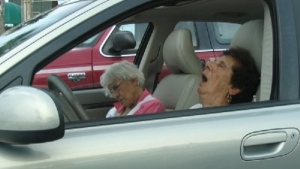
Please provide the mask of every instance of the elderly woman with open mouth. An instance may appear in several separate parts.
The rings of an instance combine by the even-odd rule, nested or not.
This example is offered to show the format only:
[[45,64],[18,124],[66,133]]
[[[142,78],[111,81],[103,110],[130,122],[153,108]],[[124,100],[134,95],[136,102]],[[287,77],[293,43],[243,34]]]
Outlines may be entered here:
[[217,106],[221,106],[238,103],[251,102],[257,90],[258,86],[260,82],[260,74],[256,67],[255,62],[250,53],[246,50],[242,48],[236,47],[238,48],[231,48],[223,52],[222,56],[213,61],[206,63],[202,73],[202,80],[199,85],[198,90],[199,98],[202,104],[196,104],[190,108],[196,108]]
[[133,64],[127,61],[121,61],[123,62],[116,63],[110,66],[100,78],[100,84],[105,88],[107,93],[109,96],[118,100],[118,102],[114,103],[114,107],[110,109],[106,116],[107,118],[120,116],[133,115],[138,115],[152,113],[160,112],[164,112],[165,108],[161,101],[154,97],[145,89],[143,87],[145,79],[143,73]]

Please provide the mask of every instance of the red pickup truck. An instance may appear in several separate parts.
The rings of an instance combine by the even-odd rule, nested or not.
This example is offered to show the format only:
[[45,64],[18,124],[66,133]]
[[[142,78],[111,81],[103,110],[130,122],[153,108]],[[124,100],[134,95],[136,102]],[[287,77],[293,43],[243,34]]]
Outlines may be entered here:
[[[49,74],[57,74],[73,90],[87,88],[100,88],[99,79],[104,70],[114,63],[122,60],[133,61],[135,56],[136,50],[139,46],[139,44],[146,30],[148,24],[142,23],[136,24],[129,24],[111,27],[91,38],[82,43],[58,58],[46,66],[36,74],[33,81],[33,85],[37,87],[46,88],[47,86],[47,78]],[[221,51],[227,49],[233,35],[240,25],[236,24],[213,22],[194,22],[188,21],[186,22],[181,22],[176,25],[175,29],[182,28],[187,28],[191,31],[192,35],[195,52],[199,58],[205,61],[219,56]],[[136,41],[135,49],[128,50],[120,54],[110,53],[110,51],[106,49],[106,44],[110,37],[117,31],[125,31],[123,30],[132,32]],[[168,74],[164,72],[163,75]]]

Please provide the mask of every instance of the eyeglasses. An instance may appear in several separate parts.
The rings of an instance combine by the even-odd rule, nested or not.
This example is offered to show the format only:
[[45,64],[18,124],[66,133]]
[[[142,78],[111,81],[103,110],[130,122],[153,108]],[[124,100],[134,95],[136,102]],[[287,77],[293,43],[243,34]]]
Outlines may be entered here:
[[121,82],[117,82],[119,83],[114,83],[116,84],[112,85],[111,89],[109,89],[109,90],[111,97],[112,97],[117,90],[118,90],[121,85]]

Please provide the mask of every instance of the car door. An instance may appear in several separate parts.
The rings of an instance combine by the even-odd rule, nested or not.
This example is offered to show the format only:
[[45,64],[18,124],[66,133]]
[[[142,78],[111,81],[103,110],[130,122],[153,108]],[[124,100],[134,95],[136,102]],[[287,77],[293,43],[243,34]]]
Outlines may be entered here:
[[[299,97],[299,55],[297,47],[299,43],[299,22],[291,22],[299,19],[298,12],[294,13],[295,9],[300,6],[299,0],[274,1],[268,1],[269,5],[263,7],[268,11],[265,16],[265,25],[269,26],[264,36],[268,37],[262,42],[268,51],[261,52],[265,55],[272,56],[273,61],[262,64],[262,70],[270,68],[271,62],[271,71],[264,72],[271,76],[270,95],[268,99],[256,102],[208,108],[180,110],[157,114],[85,121],[66,123],[65,135],[62,139],[46,143],[14,146],[5,144],[0,144],[1,153],[0,163],[10,167],[35,168],[134,168],[166,168],[183,169],[202,168],[206,169],[213,168],[219,169],[226,168],[238,169],[243,168],[248,169],[257,168],[261,169],[268,168],[299,168],[300,164],[298,159],[300,154],[299,139],[300,117],[299,110],[300,106]],[[38,50],[5,72],[0,67],[1,77],[0,87],[2,91],[9,86],[20,85],[29,85],[34,68],[24,67],[30,63],[38,65],[40,63],[36,59],[50,47],[56,51],[62,49],[52,44],[58,41],[64,42],[65,47],[78,37],[70,37],[71,33],[79,32],[83,35],[96,26],[92,16],[79,26],[72,28],[70,32],[65,32],[54,40],[49,42],[47,46]],[[133,12],[142,8],[148,9],[150,4],[154,7],[161,6],[156,1],[136,0],[128,0],[104,10],[98,13],[86,12],[91,15],[95,14],[101,23],[114,20],[106,17],[110,14],[112,18],[129,11]],[[223,1],[216,1],[209,6],[205,3],[197,7],[212,7],[217,4],[223,8]],[[79,15],[71,21],[78,23],[84,16]],[[68,28],[69,25],[62,24],[60,28]],[[9,67],[6,61],[1,66]],[[226,3],[237,2],[226,0]],[[50,58],[51,54],[43,55]],[[262,81],[270,80],[263,77]],[[46,40],[42,38],[37,43]],[[50,38],[51,34],[44,38]],[[34,49],[33,43],[30,47]],[[26,68],[31,70],[25,72]],[[274,35],[270,37],[266,35]]]
[[[154,168],[174,168],[179,169],[184,168],[191,169],[199,167],[202,168],[214,168],[218,169],[229,168],[237,169],[242,168],[248,169],[254,168],[282,168],[286,167],[296,169],[299,165],[298,160],[298,142],[299,136],[298,125],[299,112],[298,114],[299,103],[292,105],[290,101],[279,106],[278,103],[264,104],[261,106],[251,106],[247,105],[242,108],[245,110],[235,110],[223,108],[212,110],[185,110],[186,117],[179,117],[175,114],[161,115],[160,119],[154,120],[150,116],[115,119],[110,119],[105,122],[92,123],[94,127],[88,127],[88,125],[78,124],[69,125],[70,129],[67,129],[64,138],[51,143],[46,143],[43,145],[37,144],[30,146],[33,152],[47,152],[47,155],[62,159],[58,162],[54,162],[50,160],[46,160],[42,163],[30,165],[27,168],[42,166],[50,166],[54,168],[97,168],[100,166],[106,168],[144,168],[149,169]],[[275,121],[273,116],[289,123]],[[26,158],[33,159],[33,154]],[[291,120],[289,116],[293,116],[295,120]],[[282,111],[288,112],[283,115]],[[59,152],[56,150],[65,150]]]

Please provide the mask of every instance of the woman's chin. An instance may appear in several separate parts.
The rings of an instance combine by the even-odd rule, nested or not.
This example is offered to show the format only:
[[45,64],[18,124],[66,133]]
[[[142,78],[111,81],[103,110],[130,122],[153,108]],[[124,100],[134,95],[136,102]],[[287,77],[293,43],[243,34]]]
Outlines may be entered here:
[[203,86],[207,85],[207,80],[206,82],[202,81],[201,81],[199,85],[200,87]]
[[198,88],[197,91],[199,95],[207,93],[207,86],[209,86],[205,83],[201,83]]
[[127,101],[121,100],[118,101],[124,106],[128,106],[129,105],[125,102]]
[[206,86],[206,82],[200,82],[198,89],[204,88]]
[[202,86],[200,85],[197,89],[198,94],[200,95],[202,92]]

